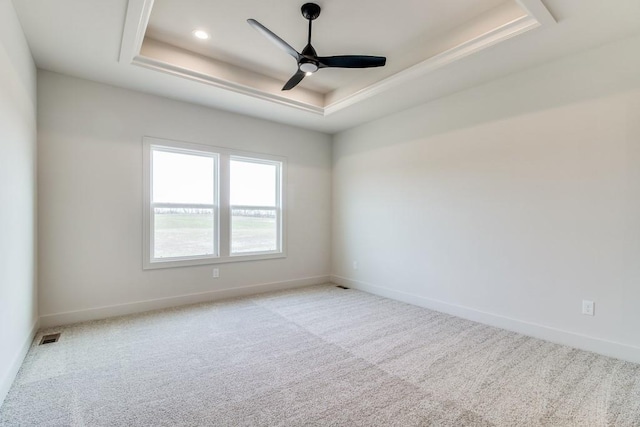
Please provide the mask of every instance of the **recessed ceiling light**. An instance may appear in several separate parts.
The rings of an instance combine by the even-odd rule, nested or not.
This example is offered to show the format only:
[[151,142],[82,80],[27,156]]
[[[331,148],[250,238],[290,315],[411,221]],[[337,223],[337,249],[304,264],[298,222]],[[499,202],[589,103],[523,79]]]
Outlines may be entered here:
[[210,35],[206,32],[202,30],[194,30],[192,33],[194,36],[195,37],[202,40],[205,40],[210,38]]

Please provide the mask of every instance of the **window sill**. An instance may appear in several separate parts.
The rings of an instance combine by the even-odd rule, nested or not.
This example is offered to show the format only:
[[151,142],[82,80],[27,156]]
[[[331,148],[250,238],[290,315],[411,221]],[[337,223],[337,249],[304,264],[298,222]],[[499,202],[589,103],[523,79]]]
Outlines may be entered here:
[[178,260],[157,261],[151,262],[146,260],[143,265],[143,270],[149,270],[169,268],[189,267],[193,266],[212,265],[242,262],[267,260],[272,259],[281,259],[287,257],[286,253],[280,252],[276,253],[255,254],[247,255],[233,255],[225,257]]

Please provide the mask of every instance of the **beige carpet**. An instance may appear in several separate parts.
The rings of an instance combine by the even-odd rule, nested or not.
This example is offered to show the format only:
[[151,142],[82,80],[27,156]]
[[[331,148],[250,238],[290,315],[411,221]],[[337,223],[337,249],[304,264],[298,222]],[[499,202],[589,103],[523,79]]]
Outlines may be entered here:
[[0,413],[0,426],[16,426],[429,426],[541,425],[556,426],[640,426],[640,366],[554,344],[360,292],[326,285],[215,303],[211,303],[64,327],[60,343],[32,347]]

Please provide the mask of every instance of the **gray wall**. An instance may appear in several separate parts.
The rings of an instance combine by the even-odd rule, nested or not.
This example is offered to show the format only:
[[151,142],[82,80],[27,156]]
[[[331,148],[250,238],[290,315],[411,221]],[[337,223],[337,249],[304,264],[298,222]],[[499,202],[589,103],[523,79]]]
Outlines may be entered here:
[[[39,71],[38,83],[39,109],[39,239],[40,303],[41,321],[44,325],[69,322],[264,290],[324,282],[330,273],[330,227],[331,139],[327,135],[86,81],[46,71]],[[285,259],[230,263],[216,266],[220,269],[220,279],[212,278],[212,266],[204,266],[149,270],[142,270],[142,136],[147,136],[219,146],[286,157],[288,169],[286,226],[288,255]]]
[[38,312],[37,307],[35,258],[36,186],[36,70],[11,1],[0,1],[0,344],[0,405],[4,399],[27,350],[37,323]]
[[[333,272],[336,280],[385,295],[565,343],[640,361],[640,310],[636,307],[640,297],[640,60],[640,39],[632,38],[548,64],[337,134],[333,145]],[[580,313],[583,298],[596,301],[596,315],[590,318]]]

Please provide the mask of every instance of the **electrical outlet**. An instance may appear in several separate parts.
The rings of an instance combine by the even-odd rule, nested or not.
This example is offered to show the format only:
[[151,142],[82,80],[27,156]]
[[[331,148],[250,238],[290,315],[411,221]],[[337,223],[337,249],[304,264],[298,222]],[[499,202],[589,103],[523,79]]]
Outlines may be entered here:
[[354,270],[358,270],[358,263],[357,261],[353,261],[353,268]]
[[593,301],[587,300],[583,300],[582,303],[582,314],[585,315],[594,316],[595,312],[595,304]]
[[212,277],[215,278],[219,278],[219,270],[218,268],[214,268],[212,272]]

